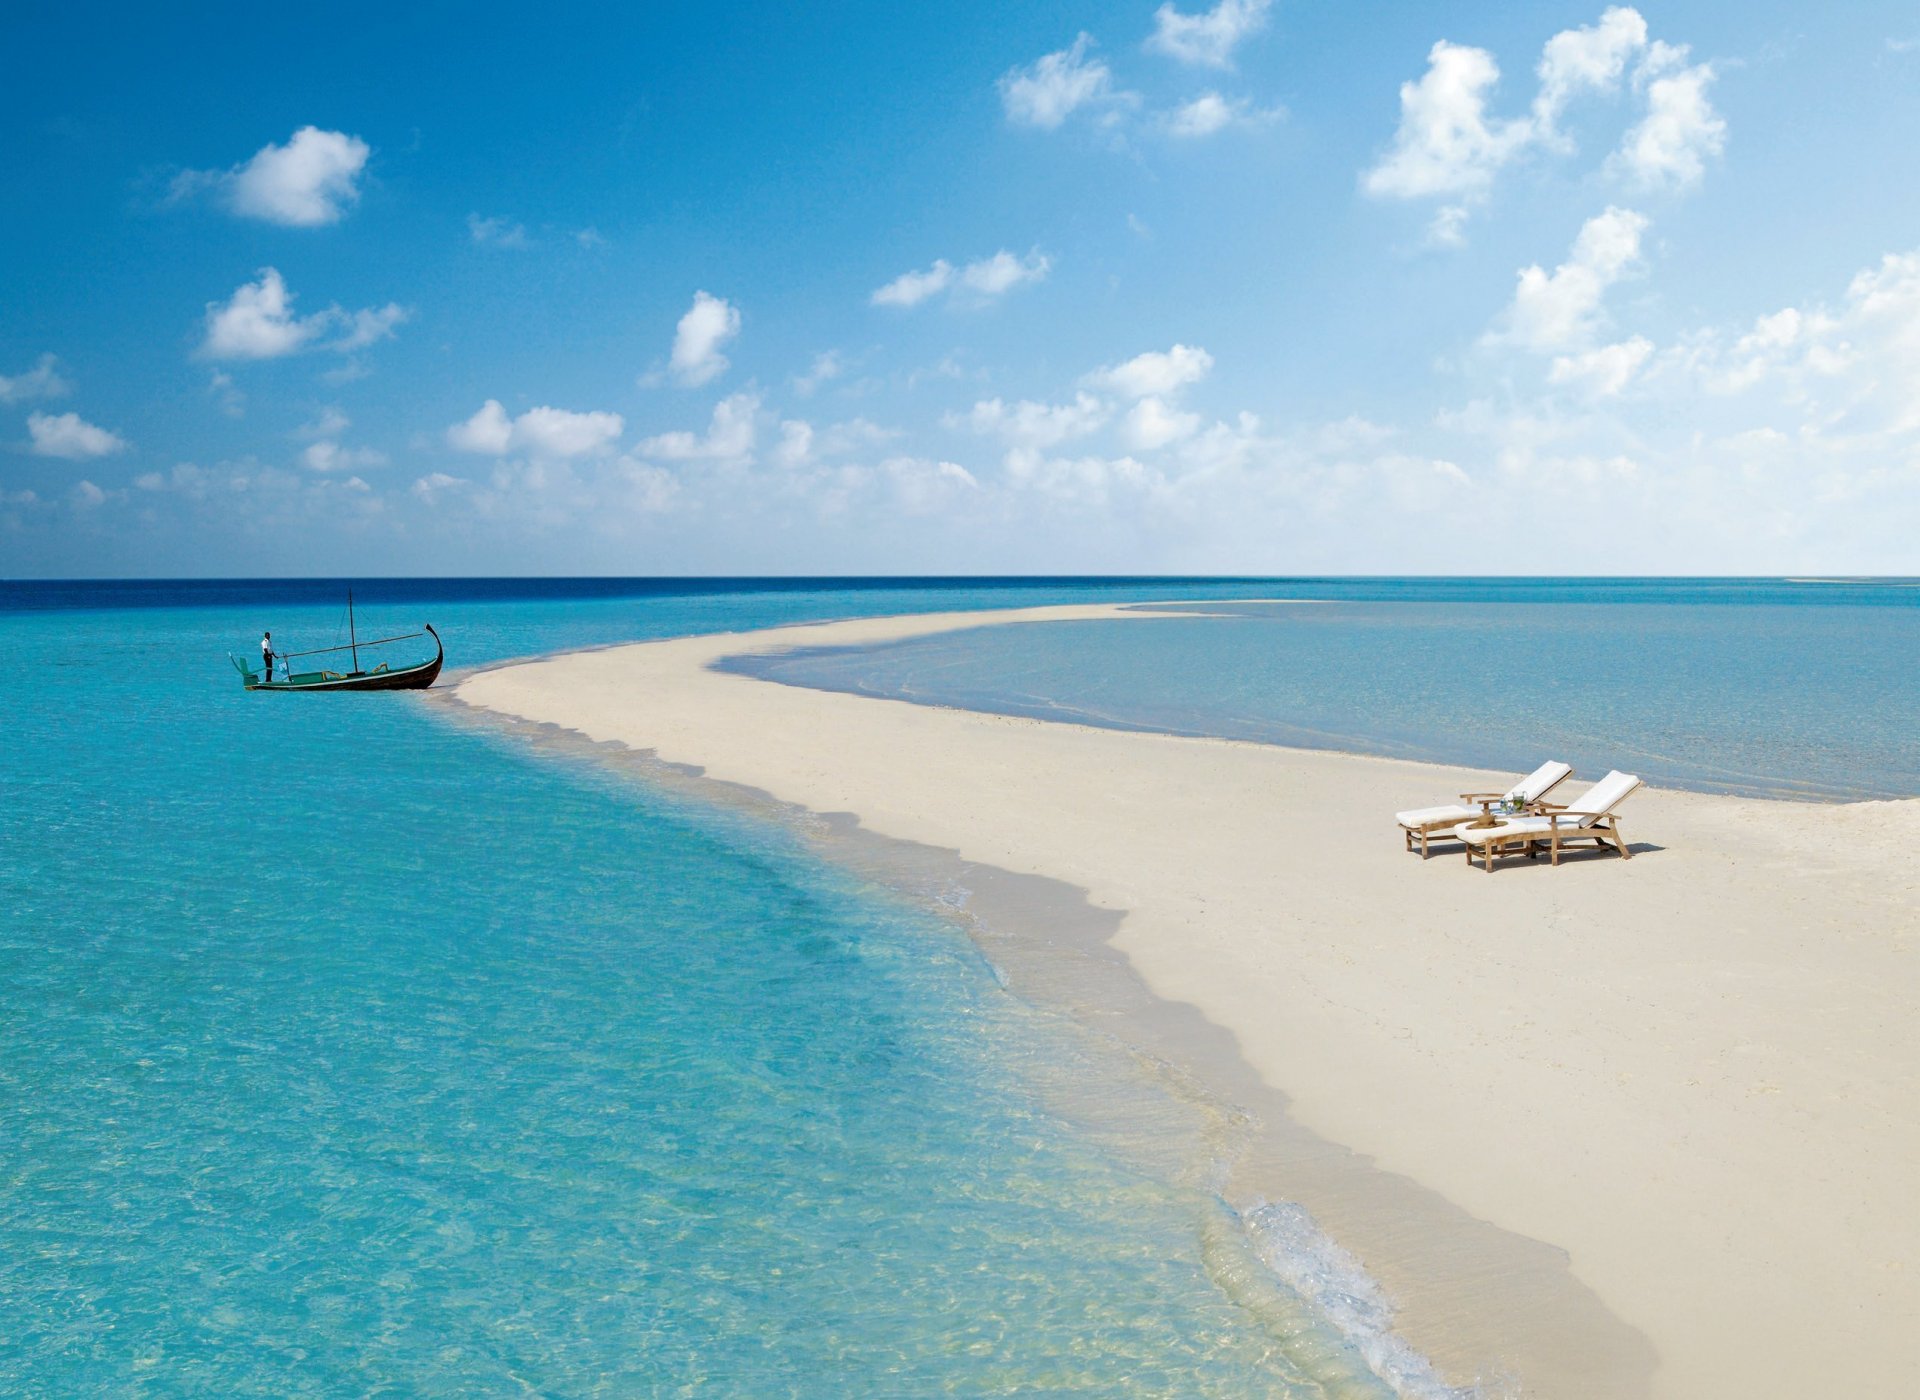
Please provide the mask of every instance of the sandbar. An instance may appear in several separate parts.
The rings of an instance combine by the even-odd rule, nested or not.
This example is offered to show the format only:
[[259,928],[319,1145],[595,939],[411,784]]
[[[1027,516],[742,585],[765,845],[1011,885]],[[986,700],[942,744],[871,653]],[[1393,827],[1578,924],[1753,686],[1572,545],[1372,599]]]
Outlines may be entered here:
[[[1109,944],[1155,997],[1192,1012],[1314,1139],[1406,1190],[1369,1214],[1306,1173],[1308,1205],[1402,1303],[1401,1330],[1456,1382],[1549,1397],[1645,1394],[1687,1400],[1907,1393],[1920,1356],[1920,801],[1816,804],[1644,789],[1621,812],[1633,860],[1608,855],[1471,870],[1454,847],[1425,861],[1403,850],[1391,813],[1511,782],[1511,775],[1358,755],[1081,726],[799,688],[712,669],[721,658],[801,647],[869,645],[963,628],[1073,619],[1179,626],[1182,614],[1086,605],[867,619],[625,645],[508,665],[461,678],[453,697],[476,709],[640,751],[817,814],[852,814],[862,829],[1016,876],[1065,882],[1110,916]],[[1425,1194],[1513,1244],[1513,1260],[1557,1260],[1592,1316],[1552,1316],[1496,1248],[1450,1278],[1447,1256],[1413,1248]]]

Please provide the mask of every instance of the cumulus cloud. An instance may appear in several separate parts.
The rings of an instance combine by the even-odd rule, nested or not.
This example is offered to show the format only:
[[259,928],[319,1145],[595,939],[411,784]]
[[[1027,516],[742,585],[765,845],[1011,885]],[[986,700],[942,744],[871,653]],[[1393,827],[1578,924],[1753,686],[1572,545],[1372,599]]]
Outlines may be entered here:
[[57,357],[49,353],[42,355],[33,367],[15,376],[0,375],[0,404],[9,404],[38,399],[59,397],[71,392],[71,384],[59,373]]
[[1372,195],[1405,198],[1482,193],[1496,172],[1532,139],[1533,127],[1526,119],[1491,120],[1486,112],[1488,95],[1500,77],[1497,63],[1489,52],[1440,40],[1428,54],[1428,71],[1419,79],[1401,85],[1401,121],[1389,153],[1363,177],[1364,188]]
[[1584,224],[1566,261],[1549,274],[1537,264],[1521,270],[1504,331],[1497,337],[1534,350],[1546,351],[1572,346],[1587,340],[1597,322],[1606,290],[1637,266],[1642,235],[1650,222],[1634,210],[1610,207]]
[[327,348],[342,352],[350,352],[392,337],[395,328],[409,319],[410,311],[396,304],[390,303],[384,307],[373,309],[363,309],[350,313],[337,313],[336,318],[344,324],[343,333],[336,339],[328,343]]
[[878,471],[890,489],[893,498],[905,513],[911,515],[931,514],[951,507],[958,497],[978,494],[980,483],[965,467],[950,461],[911,457],[894,457],[881,461]]
[[70,460],[88,460],[115,454],[126,450],[130,444],[117,434],[86,422],[73,412],[57,415],[35,412],[30,414],[27,423],[30,436],[29,450],[33,455]]
[[1644,18],[1634,8],[1610,7],[1595,25],[1562,31],[1548,39],[1536,69],[1539,87],[1532,109],[1536,135],[1543,140],[1558,140],[1557,120],[1573,97],[1586,92],[1606,93],[1617,90],[1629,62],[1648,45],[1648,33]]
[[1016,287],[1044,280],[1050,270],[1052,260],[1036,250],[1022,258],[1002,249],[989,257],[969,264],[960,273],[960,287],[983,298],[995,298]]
[[1653,354],[1653,344],[1643,337],[1635,336],[1625,341],[1577,354],[1558,356],[1553,360],[1548,377],[1550,383],[1580,386],[1600,398],[1620,394]]
[[1044,448],[1094,432],[1111,416],[1107,405],[1091,394],[1079,393],[1070,404],[1053,404],[1024,400],[1010,404],[998,397],[976,403],[966,415],[949,415],[950,426],[963,426],[982,436],[996,436],[1017,447]]
[[311,443],[301,454],[302,464],[310,470],[322,473],[333,473],[383,465],[388,461],[385,454],[373,448],[348,448],[333,440],[322,440]]
[[285,145],[268,144],[245,163],[226,171],[185,171],[173,181],[176,198],[207,188],[217,189],[232,213],[286,226],[320,226],[336,222],[359,200],[359,181],[372,150],[359,137],[309,126],[297,130]]
[[1146,42],[1146,47],[1189,64],[1222,68],[1231,67],[1233,50],[1244,39],[1264,28],[1272,0],[1222,0],[1211,9],[1195,14],[1184,13],[1170,3],[1164,3],[1155,11],[1155,31]]
[[1168,112],[1163,119],[1167,131],[1173,136],[1190,139],[1205,137],[1234,126],[1254,127],[1280,120],[1285,112],[1278,108],[1257,109],[1245,99],[1228,99],[1215,92],[1208,92]]
[[1085,382],[1096,387],[1106,388],[1135,399],[1151,396],[1168,396],[1204,378],[1213,367],[1214,359],[1203,347],[1175,344],[1169,351],[1143,353],[1117,365],[1104,367],[1088,375]]
[[266,359],[284,356],[322,342],[329,329],[341,327],[341,335],[325,343],[325,347],[347,353],[391,336],[395,327],[407,319],[409,312],[396,304],[349,313],[336,305],[302,318],[292,311],[295,297],[276,268],[262,268],[256,281],[241,285],[225,303],[209,303],[206,308],[206,336],[199,353],[213,359]]
[[530,409],[517,417],[510,417],[498,401],[489,399],[471,418],[448,428],[445,437],[455,449],[482,455],[504,456],[514,452],[539,459],[561,459],[604,452],[624,431],[624,419],[617,413],[599,411],[577,412],[543,406]]
[[921,271],[910,271],[902,274],[874,291],[870,297],[870,303],[877,306],[913,307],[946,290],[953,284],[954,267],[944,259],[938,259],[928,268]]
[[988,257],[975,260],[958,269],[945,259],[938,259],[927,269],[906,272],[874,291],[868,299],[872,305],[911,308],[945,292],[976,301],[992,300],[1019,286],[1044,280],[1051,268],[1051,258],[1035,249],[1022,257],[1003,249]]
[[1366,193],[1385,198],[1444,198],[1451,201],[1430,228],[1429,240],[1443,246],[1459,245],[1470,206],[1485,196],[1498,172],[1531,150],[1572,151],[1572,143],[1559,125],[1575,97],[1616,94],[1634,61],[1633,89],[1644,98],[1647,111],[1606,164],[1609,171],[1641,186],[1685,186],[1699,180],[1707,159],[1723,149],[1726,126],[1704,94],[1714,74],[1710,65],[1685,66],[1687,48],[1649,39],[1645,18],[1634,8],[1614,5],[1593,25],[1560,31],[1547,40],[1535,71],[1537,89],[1526,114],[1502,118],[1489,113],[1490,98],[1501,73],[1492,53],[1441,39],[1429,51],[1427,72],[1400,87],[1401,118],[1390,148],[1361,178]]
[[729,368],[730,361],[721,350],[739,334],[742,314],[726,300],[701,290],[696,292],[692,305],[678,321],[669,364],[670,371],[677,382],[686,387],[698,387],[716,378]]
[[1082,32],[1067,49],[1048,54],[1028,66],[1011,69],[999,79],[998,86],[1005,113],[1011,123],[1050,130],[1058,128],[1067,118],[1080,108],[1112,102],[1118,95],[1113,87],[1111,71],[1105,61],[1087,56],[1094,40]]
[[[1643,120],[1628,132],[1612,164],[1643,187],[1685,187],[1696,183],[1704,176],[1706,161],[1723,153],[1728,126],[1709,101],[1705,91],[1715,75],[1710,64],[1699,64],[1656,76],[1646,83],[1647,113]],[[1657,72],[1665,55],[1685,56],[1685,49],[1655,45],[1666,54],[1649,60],[1649,68]]]
[[1157,396],[1149,396],[1138,400],[1122,419],[1120,433],[1124,445],[1135,451],[1152,451],[1189,436],[1199,429],[1201,420],[1199,414],[1179,411]]
[[723,398],[714,408],[705,434],[682,431],[667,432],[643,440],[637,449],[638,456],[669,461],[696,461],[741,464],[751,461],[756,441],[756,421],[760,405],[758,394],[740,393]]

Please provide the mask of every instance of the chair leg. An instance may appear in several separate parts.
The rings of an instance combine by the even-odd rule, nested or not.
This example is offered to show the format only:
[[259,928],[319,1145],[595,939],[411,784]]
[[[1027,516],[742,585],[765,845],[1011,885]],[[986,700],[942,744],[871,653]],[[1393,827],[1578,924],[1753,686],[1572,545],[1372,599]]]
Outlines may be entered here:
[[1631,859],[1631,853],[1618,831],[1617,824],[1610,821],[1608,831],[1612,839],[1623,859]]

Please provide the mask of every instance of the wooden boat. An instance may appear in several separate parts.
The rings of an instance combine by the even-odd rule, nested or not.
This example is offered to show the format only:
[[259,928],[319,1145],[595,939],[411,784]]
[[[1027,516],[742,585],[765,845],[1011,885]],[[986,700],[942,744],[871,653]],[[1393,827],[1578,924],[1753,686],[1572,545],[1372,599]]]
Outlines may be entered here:
[[[445,650],[432,624],[424,624],[424,631],[359,642],[354,630],[352,593],[348,595],[349,644],[275,656],[276,662],[346,652],[351,654],[351,671],[325,669],[294,673],[288,668],[284,679],[276,680],[270,675],[265,679],[229,652],[229,658],[242,676],[244,689],[251,691],[380,691],[422,689],[432,686],[442,667]],[[436,656],[427,662],[396,668],[385,662],[363,671],[359,651],[422,637],[431,635],[436,645]]]

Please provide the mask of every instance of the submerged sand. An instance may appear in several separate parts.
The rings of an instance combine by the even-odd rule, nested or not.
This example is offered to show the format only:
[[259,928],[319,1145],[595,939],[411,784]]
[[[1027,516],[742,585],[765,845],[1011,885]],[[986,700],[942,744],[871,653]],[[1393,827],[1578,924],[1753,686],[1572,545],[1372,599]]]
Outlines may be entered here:
[[1904,1394],[1920,1360],[1920,800],[1827,806],[1643,789],[1621,814],[1636,856],[1511,863],[1488,877],[1451,852],[1428,861],[1404,853],[1391,813],[1511,781],[1509,776],[1371,757],[1084,727],[801,689],[710,669],[722,657],[799,647],[871,644],[975,626],[1080,618],[1179,626],[1182,615],[1082,606],[863,620],[622,646],[509,666],[460,680],[456,698],[477,708],[623,745],[817,813],[852,813],[866,831],[948,852],[976,866],[1076,885],[1107,918],[1112,946],[1172,1015],[1153,1046],[1245,1102],[1269,1090],[1286,1114],[1242,1167],[1237,1189],[1298,1198],[1396,1295],[1400,1331],[1456,1380],[1540,1396],[1787,1397]]

